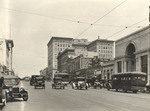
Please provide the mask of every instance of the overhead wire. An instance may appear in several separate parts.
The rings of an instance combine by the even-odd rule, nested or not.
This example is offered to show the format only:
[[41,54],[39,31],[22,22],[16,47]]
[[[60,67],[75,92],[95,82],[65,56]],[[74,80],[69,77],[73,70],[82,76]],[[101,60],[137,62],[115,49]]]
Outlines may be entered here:
[[124,28],[118,31],[111,35],[105,38],[107,39],[123,31],[129,28],[131,28],[131,27],[144,21],[148,19],[146,18],[133,24],[129,26],[127,26]]
[[125,0],[119,4],[112,9],[101,17],[95,21],[91,24],[78,35],[74,38],[76,39],[77,38],[89,29],[89,28],[102,19],[107,15],[120,6],[125,2],[128,0]]
[[[74,20],[63,18],[52,16],[43,15],[41,14],[32,12],[19,10],[8,8],[4,7],[0,7],[2,9],[6,9],[10,11],[18,12],[23,13],[35,15],[44,17],[56,19],[63,20],[71,22],[73,22],[81,24],[86,24],[91,26],[88,27],[91,27],[93,25],[99,26],[112,27],[125,27],[127,26],[123,26],[111,25],[107,25],[103,24],[105,25],[101,24],[96,24],[96,22],[98,22],[102,17],[95,21],[95,23],[83,22],[85,21]],[[113,11],[116,7],[117,9],[117,6],[112,9]],[[104,16],[109,13],[111,12],[109,12],[104,15]],[[85,29],[85,30],[89,30],[87,29],[89,28]],[[120,4],[122,4],[121,2]]]
[[32,12],[20,10],[13,9],[4,7],[0,7],[2,9],[8,9],[6,10],[17,12],[29,14],[36,15],[44,17],[57,19],[62,20],[73,22],[79,23],[78,22],[80,21],[77,21],[69,19],[63,18],[52,16],[43,15],[41,14]]

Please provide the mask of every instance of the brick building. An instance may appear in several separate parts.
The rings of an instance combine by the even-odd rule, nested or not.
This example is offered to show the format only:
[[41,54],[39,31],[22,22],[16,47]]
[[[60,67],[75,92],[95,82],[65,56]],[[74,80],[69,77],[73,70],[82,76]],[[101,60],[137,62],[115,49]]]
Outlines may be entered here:
[[48,49],[48,76],[49,74],[50,78],[53,78],[55,73],[57,70],[58,66],[58,62],[57,57],[59,52],[63,52],[65,49],[70,48],[74,48],[75,50],[75,52],[77,56],[81,54],[82,54],[86,55],[87,53],[87,46],[88,42],[87,39],[77,39],[62,37],[52,37],[48,43],[47,45]]
[[64,50],[64,51],[59,53],[57,58],[58,62],[58,69],[56,69],[60,72],[64,72],[68,73],[68,69],[69,71],[68,66],[69,68],[68,63],[68,59],[70,59],[74,57],[75,55],[75,49],[71,48],[68,48]]

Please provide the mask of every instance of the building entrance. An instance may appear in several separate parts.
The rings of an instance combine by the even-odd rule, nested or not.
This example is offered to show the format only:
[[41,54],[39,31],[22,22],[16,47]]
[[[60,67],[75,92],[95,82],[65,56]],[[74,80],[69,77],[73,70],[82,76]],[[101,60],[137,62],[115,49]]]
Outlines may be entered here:
[[126,62],[126,72],[131,72],[136,71],[136,65],[135,52],[136,51],[135,48],[134,44],[130,43],[127,47],[126,50],[126,54],[125,58]]

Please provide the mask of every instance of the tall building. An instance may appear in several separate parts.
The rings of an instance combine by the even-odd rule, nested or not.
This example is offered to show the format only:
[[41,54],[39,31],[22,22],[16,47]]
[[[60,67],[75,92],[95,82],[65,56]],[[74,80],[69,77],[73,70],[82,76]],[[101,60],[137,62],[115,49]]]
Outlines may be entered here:
[[68,64],[68,60],[74,57],[75,55],[75,50],[72,48],[68,48],[64,50],[64,51],[59,53],[57,58],[58,62],[58,69],[56,69],[60,72],[64,72],[68,73],[68,69],[69,71],[68,66],[69,68]]
[[47,81],[48,80],[51,78],[47,77],[48,68],[47,67],[41,70],[40,71],[40,75],[43,75]]
[[[61,37],[52,37],[50,41],[49,41],[47,45],[48,47],[48,75],[52,78],[54,77],[54,73],[56,72],[58,67],[59,67],[59,70],[62,71],[64,70],[66,66],[61,64],[58,66],[58,62],[62,63],[64,61],[58,61],[57,59],[59,51],[64,53],[60,54],[59,56],[59,60],[62,60],[61,56],[66,58],[68,56],[64,55],[62,55],[66,52],[63,52],[66,48],[67,49],[72,49],[74,50],[66,50],[67,51],[75,51],[73,52],[68,52],[70,53],[74,53],[75,58],[76,57],[82,55],[86,58],[86,57],[93,56],[95,56],[95,55],[103,59],[110,59],[110,60],[114,58],[114,41],[105,40],[101,39],[98,39],[90,43],[87,39],[77,39]],[[94,55],[93,54],[92,52],[95,52]]]
[[114,41],[109,40],[105,39],[98,39],[94,41],[93,41],[88,45],[87,49],[88,51],[92,51],[97,52],[99,58],[106,59],[110,59],[111,61],[114,57]]
[[72,47],[75,49],[75,55],[78,56],[82,54],[85,58],[86,57],[88,56],[87,47],[89,43],[87,39],[73,39]]
[[57,70],[58,65],[57,64],[57,59],[58,53],[63,51],[67,48],[71,48],[72,46],[72,42],[73,38],[59,37],[52,37],[50,41],[49,41],[47,45],[48,47],[48,76],[49,74],[50,78],[53,78],[54,76],[54,74]]
[[2,72],[9,74],[12,74],[13,70],[12,72],[12,48],[14,47],[13,40],[9,40],[4,38],[0,38],[0,62],[1,68],[0,68]]

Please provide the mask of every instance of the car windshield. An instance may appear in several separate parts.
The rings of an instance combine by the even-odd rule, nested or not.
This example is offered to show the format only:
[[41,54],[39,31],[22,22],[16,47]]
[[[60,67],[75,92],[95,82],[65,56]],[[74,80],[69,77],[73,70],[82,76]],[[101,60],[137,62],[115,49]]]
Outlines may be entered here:
[[77,78],[77,81],[85,81],[85,78]]
[[18,83],[16,78],[5,78],[4,81],[5,85],[9,85],[14,86],[12,85],[17,85]]
[[36,77],[37,80],[43,80],[43,77]]

